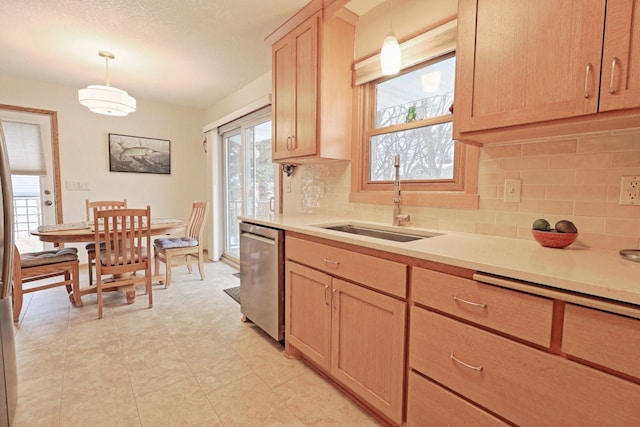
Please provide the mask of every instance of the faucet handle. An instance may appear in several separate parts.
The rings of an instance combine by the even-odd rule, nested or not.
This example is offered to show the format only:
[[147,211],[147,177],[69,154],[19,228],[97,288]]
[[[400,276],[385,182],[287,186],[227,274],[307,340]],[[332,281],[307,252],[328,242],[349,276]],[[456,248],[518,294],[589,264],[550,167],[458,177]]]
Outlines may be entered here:
[[396,224],[399,225],[406,225],[410,224],[411,220],[410,214],[399,214],[395,216],[396,220]]

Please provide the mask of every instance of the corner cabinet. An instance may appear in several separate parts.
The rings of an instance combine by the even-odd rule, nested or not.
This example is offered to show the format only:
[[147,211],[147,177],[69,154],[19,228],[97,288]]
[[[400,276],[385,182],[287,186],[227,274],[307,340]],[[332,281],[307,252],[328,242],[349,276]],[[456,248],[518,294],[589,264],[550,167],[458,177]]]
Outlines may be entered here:
[[324,158],[349,160],[350,154],[352,107],[351,64],[353,60],[354,26],[349,12],[333,13],[325,9],[320,9],[272,44],[273,87],[274,99],[274,118],[272,152],[273,162],[300,163]]
[[[535,124],[520,135],[527,138],[632,126],[640,116],[640,109],[630,116],[628,111],[621,115],[601,113],[640,107],[640,43],[636,42],[640,36],[640,0],[604,0],[559,2],[555,1],[459,0],[458,35],[454,121],[454,136],[459,139],[473,141],[475,136],[484,143],[481,132]],[[553,126],[541,129],[542,122]]]
[[[374,289],[389,291],[402,288],[399,293],[406,293],[407,265],[293,237],[286,237],[287,252],[285,289],[286,335],[287,352],[291,355],[299,354],[319,368],[384,417],[398,425],[402,424],[405,357],[406,301],[380,292]],[[358,280],[358,284],[340,279]]]

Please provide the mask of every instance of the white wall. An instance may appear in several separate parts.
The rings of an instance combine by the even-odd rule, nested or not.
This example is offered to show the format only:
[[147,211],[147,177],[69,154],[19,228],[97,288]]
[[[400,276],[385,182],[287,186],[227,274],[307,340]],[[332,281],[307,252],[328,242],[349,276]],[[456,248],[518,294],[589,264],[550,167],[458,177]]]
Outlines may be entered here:
[[[126,199],[130,207],[143,207],[150,204],[153,217],[174,217],[187,219],[194,199],[206,199],[206,158],[202,148],[203,135],[202,131],[203,111],[145,101],[137,99],[137,111],[126,117],[112,117],[93,113],[77,102],[77,88],[73,88],[26,80],[0,73],[0,104],[4,104],[57,111],[63,210],[64,222],[83,220],[85,216],[84,199]],[[108,153],[108,133],[114,133],[171,140],[171,175],[166,175],[109,172]],[[89,183],[90,191],[66,191],[65,181],[80,181]]]

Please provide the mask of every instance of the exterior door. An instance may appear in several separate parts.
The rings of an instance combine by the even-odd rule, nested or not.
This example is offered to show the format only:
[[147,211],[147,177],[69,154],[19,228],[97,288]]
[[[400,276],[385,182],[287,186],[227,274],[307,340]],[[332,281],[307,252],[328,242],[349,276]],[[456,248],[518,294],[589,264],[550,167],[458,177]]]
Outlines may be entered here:
[[235,126],[226,126],[229,130],[222,133],[225,189],[224,194],[224,241],[223,256],[235,262],[239,262],[239,244],[240,240],[238,216],[267,217],[274,209],[275,185],[275,168],[272,162],[271,149],[272,133],[270,108],[260,114],[237,122]]
[[40,242],[37,238],[30,235],[29,231],[41,225],[56,224],[57,211],[55,173],[57,153],[53,143],[51,117],[47,114],[41,114],[24,111],[0,109],[0,116],[8,148],[13,184],[15,227],[15,241],[20,251],[37,251],[51,245]]

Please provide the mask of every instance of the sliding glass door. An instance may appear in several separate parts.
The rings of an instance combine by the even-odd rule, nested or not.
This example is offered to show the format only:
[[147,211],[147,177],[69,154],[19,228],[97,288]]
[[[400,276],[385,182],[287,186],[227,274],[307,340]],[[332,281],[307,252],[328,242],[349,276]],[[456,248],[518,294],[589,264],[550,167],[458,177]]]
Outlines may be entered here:
[[274,192],[274,168],[271,157],[271,117],[270,109],[255,117],[237,121],[236,126],[228,125],[222,128],[224,178],[225,186],[224,245],[223,256],[237,262],[239,258],[239,225],[238,216],[268,216],[273,202]]

